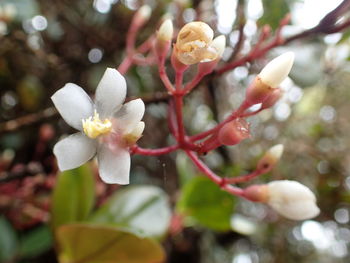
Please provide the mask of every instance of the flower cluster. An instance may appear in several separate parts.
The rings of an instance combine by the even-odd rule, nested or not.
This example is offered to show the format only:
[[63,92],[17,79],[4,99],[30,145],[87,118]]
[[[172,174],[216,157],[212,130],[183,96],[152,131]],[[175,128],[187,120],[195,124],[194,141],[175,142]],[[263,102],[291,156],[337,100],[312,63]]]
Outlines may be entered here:
[[[284,53],[267,64],[246,90],[246,96],[240,107],[220,123],[211,129],[192,136],[187,135],[183,122],[183,97],[187,94],[201,81],[204,76],[214,71],[220,60],[225,49],[226,40],[224,36],[219,36],[213,39],[214,34],[209,25],[199,21],[189,23],[180,29],[171,54],[171,61],[175,74],[175,86],[169,80],[165,68],[165,60],[171,48],[174,30],[172,22],[168,19],[163,22],[152,40],[144,43],[140,49],[135,48],[136,33],[149,19],[151,9],[144,7],[135,14],[128,34],[127,45],[127,57],[118,69],[124,73],[133,64],[158,64],[159,75],[171,98],[169,105],[169,129],[177,144],[159,149],[142,149],[136,143],[141,136],[145,126],[141,120],[144,114],[145,106],[141,99],[134,100],[122,105],[126,95],[126,82],[122,75],[116,70],[108,68],[97,86],[94,103],[80,86],[69,83],[55,93],[52,97],[54,104],[67,123],[79,131],[57,143],[54,148],[60,170],[72,169],[84,163],[96,155],[98,160],[100,176],[107,183],[129,184],[130,157],[129,150],[136,154],[151,155],[165,154],[180,149],[184,151],[201,172],[227,192],[257,202],[265,203],[285,217],[296,220],[301,220],[315,217],[319,212],[314,194],[304,185],[293,181],[275,181],[262,185],[252,185],[246,188],[239,188],[237,184],[250,181],[256,177],[271,171],[278,162],[283,152],[283,145],[275,145],[263,155],[252,173],[236,177],[223,178],[215,174],[200,159],[200,155],[224,145],[235,145],[250,137],[250,127],[246,118],[273,106],[283,94],[279,86],[288,75],[294,62],[294,54],[290,52]],[[183,85],[183,75],[191,65],[197,65],[197,75],[187,84]],[[254,112],[248,111],[253,104],[261,104],[260,109]],[[148,56],[141,57],[137,52],[149,52]]]

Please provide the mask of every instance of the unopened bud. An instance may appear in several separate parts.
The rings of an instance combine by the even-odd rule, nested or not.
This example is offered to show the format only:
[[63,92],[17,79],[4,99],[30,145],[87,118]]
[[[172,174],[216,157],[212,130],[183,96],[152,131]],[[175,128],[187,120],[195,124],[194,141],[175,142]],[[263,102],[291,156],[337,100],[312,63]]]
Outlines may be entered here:
[[259,75],[261,79],[261,81],[272,88],[274,88],[278,87],[283,80],[287,77],[292,67],[294,61],[294,57],[295,57],[293,52],[286,52],[269,62],[262,70]]
[[287,52],[274,59],[266,65],[250,86],[248,88],[246,94],[246,98],[247,102],[251,104],[255,104],[262,103],[271,93],[288,75],[290,71],[294,61],[294,52]]
[[266,99],[262,102],[261,108],[264,109],[266,109],[271,107],[275,105],[277,101],[281,98],[283,94],[283,90],[279,88],[277,88],[273,90],[270,95],[268,95]]
[[166,42],[167,41],[171,41],[171,40],[173,36],[173,25],[171,20],[170,19],[166,19],[161,25],[158,32],[157,33],[157,39],[158,41],[162,41]]
[[224,145],[234,145],[247,138],[250,136],[249,125],[244,119],[237,119],[225,124],[220,130],[218,134],[218,138],[220,143]]
[[191,22],[185,25],[180,31],[178,35],[177,40],[175,47],[177,56],[180,61],[184,64],[188,65],[195,64],[200,62],[211,61],[218,57],[218,51],[211,46],[213,39],[214,34],[212,29],[204,22],[197,21],[195,22]]
[[148,5],[144,5],[140,8],[139,8],[134,17],[134,19],[133,23],[139,27],[140,27],[148,21],[151,15],[152,10],[150,6]]
[[161,25],[158,32],[157,33],[157,37],[156,39],[154,52],[155,52],[159,61],[163,61],[165,58],[170,48],[173,35],[173,25],[171,20],[167,18]]
[[257,170],[261,171],[264,173],[269,172],[276,164],[280,159],[282,155],[284,147],[281,143],[270,148],[263,156],[259,161],[257,165]]
[[267,184],[268,196],[266,203],[277,212],[281,215],[287,218],[294,220],[303,220],[312,218],[318,215],[320,211],[316,203],[316,197],[310,189],[296,181],[282,180],[280,181],[274,181]]

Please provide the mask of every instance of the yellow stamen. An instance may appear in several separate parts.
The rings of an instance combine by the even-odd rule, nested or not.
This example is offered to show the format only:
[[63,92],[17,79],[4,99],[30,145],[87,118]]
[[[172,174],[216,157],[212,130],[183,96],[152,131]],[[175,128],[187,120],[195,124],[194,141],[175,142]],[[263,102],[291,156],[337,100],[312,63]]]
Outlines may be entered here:
[[91,116],[85,120],[82,120],[83,130],[85,134],[89,137],[93,139],[96,138],[101,135],[106,134],[110,132],[112,128],[112,124],[110,120],[106,119],[103,121],[100,120],[99,115],[95,110],[93,118],[92,116]]

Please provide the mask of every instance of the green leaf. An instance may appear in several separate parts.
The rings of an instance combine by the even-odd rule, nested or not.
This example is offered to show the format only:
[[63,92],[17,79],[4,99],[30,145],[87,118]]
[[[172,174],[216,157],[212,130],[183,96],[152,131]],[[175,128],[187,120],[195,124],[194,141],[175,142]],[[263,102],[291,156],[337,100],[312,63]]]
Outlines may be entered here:
[[3,217],[0,217],[0,262],[8,261],[12,258],[13,258],[16,252],[17,248],[17,239],[15,231],[12,227],[10,223]]
[[46,226],[42,226],[40,227],[35,229],[30,232],[23,237],[20,241],[20,247],[19,252],[21,257],[28,258],[34,257],[39,255],[48,250],[52,247],[52,236],[50,231],[48,227]]
[[196,172],[193,165],[190,161],[186,154],[182,152],[178,152],[176,156],[176,164],[177,172],[179,176],[179,180],[181,185],[184,185],[190,180],[196,176]]
[[184,187],[179,201],[177,204],[177,208],[181,214],[182,213],[188,216],[188,219],[191,219],[204,226],[219,231],[230,230],[230,219],[234,209],[234,204],[235,204],[233,196],[223,191],[215,184],[207,178],[199,176],[192,180]]
[[52,208],[52,226],[54,229],[63,224],[82,221],[86,219],[94,205],[95,197],[95,193],[94,176],[89,165],[87,164],[78,168],[63,172],[59,174],[57,183],[53,193]]
[[271,26],[271,28],[276,29],[279,25],[281,19],[289,12],[290,12],[289,7],[286,0],[264,0],[262,1],[263,3],[264,11],[263,16],[258,20],[258,24],[263,25],[267,24]]
[[57,238],[60,249],[59,254],[59,263],[66,263],[78,262],[83,263],[150,263],[163,262],[165,257],[163,249],[159,243],[149,238],[143,238],[129,232],[111,227],[82,224],[63,225],[58,229]]
[[140,234],[150,237],[161,237],[167,230],[170,222],[171,212],[169,205],[168,197],[164,191],[157,187],[153,186],[130,186],[118,191],[92,216],[90,221],[92,222],[126,228],[134,232],[136,231]]

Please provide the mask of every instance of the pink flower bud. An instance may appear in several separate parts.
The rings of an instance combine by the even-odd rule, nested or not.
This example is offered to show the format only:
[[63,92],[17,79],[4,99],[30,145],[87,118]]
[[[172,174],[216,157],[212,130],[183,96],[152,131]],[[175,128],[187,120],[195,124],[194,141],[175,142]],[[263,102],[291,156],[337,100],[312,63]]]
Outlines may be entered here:
[[261,107],[262,109],[266,109],[271,107],[275,105],[278,100],[282,97],[283,93],[284,93],[282,89],[278,88],[277,88],[273,90],[270,95],[268,95],[266,99],[262,102],[262,106]]
[[220,130],[218,134],[218,138],[221,144],[228,145],[234,145],[247,138],[250,137],[249,124],[243,119],[238,119],[230,122],[224,125]]
[[246,101],[251,105],[262,103],[269,96],[273,90],[272,88],[263,82],[259,76],[258,76],[254,79],[253,83],[251,83],[246,92]]
[[251,201],[256,202],[261,202],[265,203],[268,199],[268,189],[267,185],[253,185],[244,189],[244,197]]

